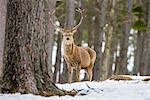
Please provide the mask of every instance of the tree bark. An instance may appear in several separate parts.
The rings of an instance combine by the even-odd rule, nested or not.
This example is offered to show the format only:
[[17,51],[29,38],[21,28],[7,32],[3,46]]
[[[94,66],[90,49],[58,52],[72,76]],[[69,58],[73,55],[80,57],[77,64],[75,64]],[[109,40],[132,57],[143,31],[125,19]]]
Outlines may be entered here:
[[97,55],[96,58],[96,59],[93,72],[94,73],[93,78],[95,80],[100,80],[103,76],[103,75],[105,72],[102,67],[102,58],[103,60],[102,53],[102,46],[103,38],[104,30],[103,30],[106,23],[105,21],[107,12],[108,2],[110,0],[96,0],[95,3],[96,9],[97,9],[96,13],[97,11],[96,16],[96,21],[95,19],[96,23],[96,27],[95,25],[96,33],[94,47],[95,50]]
[[74,3],[75,5],[75,0],[68,0],[66,1],[67,3],[66,7],[67,11],[66,23],[65,28],[67,29],[72,29],[74,25],[75,11],[75,7]]
[[136,48],[134,52],[135,52],[134,57],[134,63],[133,74],[136,75],[139,73],[143,74],[142,69],[144,68],[142,68],[144,65],[144,61],[143,63],[144,57],[144,52],[143,52],[145,47],[143,43],[145,43],[145,35],[143,31],[139,31],[137,34],[136,39]]
[[147,38],[147,51],[145,57],[145,62],[144,75],[150,75],[150,1],[148,0],[147,1],[147,15],[148,13],[147,18],[147,22],[148,20],[147,25],[147,30],[146,32],[147,36],[146,34]]
[[[127,54],[129,42],[129,38],[131,26],[131,22],[129,21],[127,21],[123,24],[122,35],[120,43],[120,51],[119,60],[119,64],[118,69],[119,67],[119,73],[117,74],[127,74],[128,73],[127,66],[128,62],[127,64],[128,57]],[[132,5],[132,0],[129,0],[125,2],[124,0],[125,9],[126,13],[125,11],[125,16],[130,16],[128,17],[129,19],[131,15]]]
[[53,78],[54,82],[58,83],[59,81],[60,83],[60,78],[61,74],[60,76],[61,72],[60,74],[61,62],[61,34],[58,34],[57,39],[57,48],[56,61],[54,67],[55,68]]
[[2,78],[3,70],[3,58],[4,44],[5,34],[5,30],[6,16],[6,8],[7,4],[6,6],[6,0],[0,0],[0,8],[1,6],[0,11],[0,80]]
[[[66,20],[65,24],[66,22],[65,26],[65,29],[72,29],[74,25],[75,10],[75,6],[74,3],[75,5],[75,0],[67,0],[66,3],[67,1],[66,5],[67,13]],[[64,60],[63,68],[63,72],[61,76],[62,76],[61,79],[62,77],[62,82],[60,83],[66,83],[67,81],[67,76],[68,76],[66,72],[67,72],[67,66],[65,61]],[[74,74],[76,73],[73,73],[73,81],[75,77],[74,78],[75,75]]]
[[[109,7],[112,7],[108,10],[110,10],[110,12],[108,16],[109,20],[108,21],[108,26],[106,27],[105,38],[105,48],[104,52],[103,61],[102,67],[104,72],[102,78],[101,76],[101,80],[106,80],[108,78],[108,74],[110,70],[111,69],[113,68],[111,66],[110,65],[111,55],[111,50],[112,40],[113,32],[114,18],[114,13],[115,1],[113,0],[109,3]],[[108,68],[110,67],[111,67],[112,68]]]
[[[78,31],[74,34],[74,38],[76,45],[81,46],[82,40],[82,28],[81,30],[82,26],[82,23],[77,30]],[[78,1],[79,5],[78,3],[80,9],[83,10],[83,8],[84,0],[80,0]],[[77,16],[78,19],[80,19],[80,16]],[[78,23],[76,20],[76,25]],[[74,9],[75,9],[75,8],[74,7]]]
[[4,62],[5,66],[3,80],[3,87],[2,91],[6,93],[8,92],[11,93],[18,92],[23,93],[27,93],[40,94],[44,96],[59,95],[63,95],[70,94],[70,92],[68,92],[61,90],[55,86],[55,84],[51,81],[51,77],[48,73],[48,66],[47,57],[48,55],[46,49],[46,44],[48,43],[48,39],[47,35],[49,34],[48,30],[49,12],[49,1],[37,0],[39,1],[33,0],[8,0],[7,13],[7,18],[6,22],[7,22],[6,28],[5,47]]
[[[48,22],[48,26],[45,27],[48,27],[48,32],[47,36],[48,40],[46,41],[48,41],[46,45],[47,58],[48,66],[48,70],[49,74],[51,77],[52,78],[53,78],[52,67],[53,66],[52,63],[52,52],[54,37],[54,28],[52,24],[51,24],[49,20],[48,20],[47,24]],[[56,1],[57,0],[48,0],[49,7],[47,4],[47,7],[50,13],[55,9]],[[50,17],[50,15],[45,17],[49,17],[47,19],[51,18]]]
[[150,75],[150,68],[149,70],[150,66],[149,67],[150,63],[149,64],[150,57],[150,34],[149,36],[150,30],[149,31],[150,25],[150,14],[149,10],[150,8],[150,4],[149,0],[143,0],[141,3],[142,7],[144,10],[144,19],[142,20],[145,20],[147,26],[146,30],[147,29],[146,31],[144,30],[138,32],[137,37],[137,42],[135,52],[135,59],[134,66],[135,64],[133,72],[135,74],[139,73],[141,75]]

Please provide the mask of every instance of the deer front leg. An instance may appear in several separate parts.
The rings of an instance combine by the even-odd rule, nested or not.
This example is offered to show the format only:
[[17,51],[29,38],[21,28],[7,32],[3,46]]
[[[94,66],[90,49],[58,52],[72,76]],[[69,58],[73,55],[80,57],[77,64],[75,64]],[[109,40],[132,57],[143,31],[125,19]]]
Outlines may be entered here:
[[80,73],[81,67],[79,66],[77,66],[76,70],[76,74],[77,82],[80,82]]
[[71,83],[72,81],[73,68],[70,67],[72,66],[68,67],[68,83]]

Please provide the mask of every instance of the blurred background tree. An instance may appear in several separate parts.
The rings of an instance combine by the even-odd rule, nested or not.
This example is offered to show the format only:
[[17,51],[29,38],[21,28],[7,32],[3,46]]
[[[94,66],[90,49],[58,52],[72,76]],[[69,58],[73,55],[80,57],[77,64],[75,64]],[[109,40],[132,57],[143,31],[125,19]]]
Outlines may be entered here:
[[[73,4],[74,2],[75,9],[79,8],[84,9],[84,19],[81,26],[80,27],[75,35],[75,43],[78,45],[84,46],[88,46],[95,49],[96,53],[97,53],[97,57],[93,71],[93,76],[94,74],[93,80],[104,80],[111,76],[112,75],[128,74],[132,74],[137,75],[137,74],[144,75],[149,75],[149,70],[150,68],[148,59],[149,60],[150,60],[149,53],[149,27],[149,1],[147,0],[125,0],[127,1],[121,0],[84,0],[86,1],[78,0],[72,0]],[[66,8],[66,4],[64,0],[59,0],[59,5],[63,4],[62,8]],[[76,23],[79,18],[77,13],[75,13],[74,18],[74,24]],[[56,16],[61,16],[62,14],[61,13]],[[63,21],[60,22],[63,23]]]

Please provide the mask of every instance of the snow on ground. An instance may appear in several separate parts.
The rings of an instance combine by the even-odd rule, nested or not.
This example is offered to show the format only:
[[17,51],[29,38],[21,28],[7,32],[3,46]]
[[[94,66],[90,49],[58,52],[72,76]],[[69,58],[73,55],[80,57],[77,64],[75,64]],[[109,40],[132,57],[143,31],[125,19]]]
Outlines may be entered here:
[[118,81],[108,80],[101,82],[94,82],[96,81],[91,82],[85,81],[87,82],[78,82],[70,84],[57,84],[58,87],[62,89],[69,90],[70,90],[74,89],[78,91],[78,93],[77,95],[73,97],[69,96],[60,96],[62,97],[57,96],[47,97],[37,96],[30,94],[26,94],[22,95],[18,93],[14,94],[0,94],[0,100],[150,100],[150,81],[141,81],[142,78],[140,77],[134,77],[133,76],[134,80],[128,81]]

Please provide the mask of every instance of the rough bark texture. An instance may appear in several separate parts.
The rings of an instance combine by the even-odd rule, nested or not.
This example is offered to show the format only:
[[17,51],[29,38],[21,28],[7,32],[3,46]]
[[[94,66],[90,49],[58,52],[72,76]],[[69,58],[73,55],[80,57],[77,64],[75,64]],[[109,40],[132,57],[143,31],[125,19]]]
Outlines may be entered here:
[[103,77],[103,75],[105,72],[103,68],[102,67],[102,47],[103,35],[104,31],[103,29],[105,25],[106,21],[105,23],[106,15],[107,10],[106,12],[106,10],[108,5],[108,1],[110,0],[96,0],[95,5],[97,9],[96,16],[97,14],[96,19],[96,27],[95,25],[96,29],[96,35],[95,40],[96,40],[94,45],[94,49],[95,49],[97,55],[94,67],[93,74],[94,72],[93,78],[94,80],[98,80],[102,78],[100,77]]
[[5,30],[6,16],[6,0],[0,0],[0,8],[1,6],[0,11],[0,78],[2,78],[3,68],[3,58],[4,44],[5,34]]
[[47,60],[48,56],[46,49],[46,44],[48,43],[48,39],[47,35],[49,34],[48,30],[49,6],[48,8],[49,1],[37,0],[39,1],[33,0],[8,0],[7,13],[7,18],[5,45],[4,63],[5,65],[3,81],[3,92],[10,92],[10,93],[14,92],[27,93],[40,94],[45,96],[70,94],[70,91],[69,93],[61,90],[57,88],[53,82],[51,80],[51,76],[49,76],[48,71],[48,64]]

